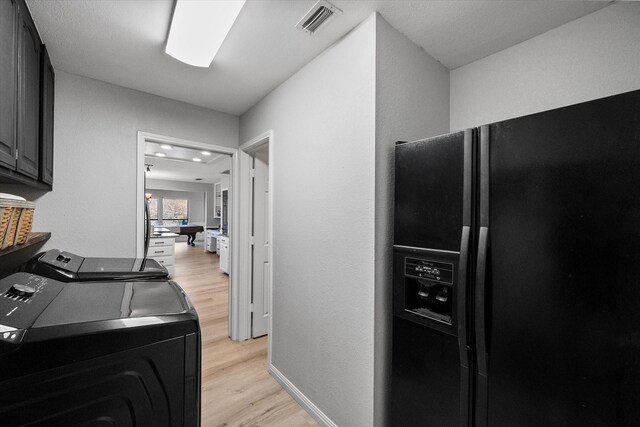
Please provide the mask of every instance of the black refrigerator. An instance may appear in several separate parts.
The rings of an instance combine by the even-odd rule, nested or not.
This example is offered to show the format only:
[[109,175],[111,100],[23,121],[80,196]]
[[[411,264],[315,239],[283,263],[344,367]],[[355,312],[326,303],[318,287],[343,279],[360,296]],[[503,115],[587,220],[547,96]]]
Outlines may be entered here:
[[423,140],[396,144],[393,270],[393,332],[390,407],[392,426],[623,426],[640,424],[640,90]]

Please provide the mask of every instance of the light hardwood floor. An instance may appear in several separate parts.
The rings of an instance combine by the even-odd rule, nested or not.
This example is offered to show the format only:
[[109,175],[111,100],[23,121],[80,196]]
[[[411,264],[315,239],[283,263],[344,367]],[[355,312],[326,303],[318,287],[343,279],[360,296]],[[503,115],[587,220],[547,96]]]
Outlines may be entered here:
[[193,247],[181,242],[176,244],[176,270],[173,278],[186,292],[199,313],[202,341],[202,427],[231,426],[319,426],[267,372],[267,337],[239,342],[231,341],[228,337],[228,277],[218,268],[219,256],[204,251],[201,245]]

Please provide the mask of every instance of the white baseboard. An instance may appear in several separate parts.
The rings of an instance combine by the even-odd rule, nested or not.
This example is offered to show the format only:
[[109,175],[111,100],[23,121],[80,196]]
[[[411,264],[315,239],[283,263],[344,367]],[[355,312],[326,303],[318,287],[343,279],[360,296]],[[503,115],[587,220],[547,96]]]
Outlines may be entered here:
[[292,383],[276,368],[269,362],[268,371],[274,378],[319,424],[325,427],[336,427],[338,426],[315,405]]

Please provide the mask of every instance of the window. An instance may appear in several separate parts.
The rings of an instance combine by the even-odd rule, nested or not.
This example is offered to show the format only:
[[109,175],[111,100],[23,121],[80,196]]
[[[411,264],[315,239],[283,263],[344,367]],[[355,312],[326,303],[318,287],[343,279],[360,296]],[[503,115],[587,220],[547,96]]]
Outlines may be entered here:
[[184,199],[170,199],[162,198],[162,216],[164,225],[176,225],[188,223],[188,200]]
[[148,201],[149,212],[150,220],[155,221],[159,220],[158,219],[158,210],[157,212],[158,204],[158,199],[151,198]]

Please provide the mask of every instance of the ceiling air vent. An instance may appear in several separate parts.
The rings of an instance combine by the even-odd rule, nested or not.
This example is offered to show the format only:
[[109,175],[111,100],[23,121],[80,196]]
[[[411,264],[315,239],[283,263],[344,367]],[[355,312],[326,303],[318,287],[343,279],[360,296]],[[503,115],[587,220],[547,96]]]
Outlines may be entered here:
[[315,34],[321,26],[327,22],[332,17],[342,12],[342,11],[330,3],[324,0],[320,0],[306,13],[296,25],[296,27],[305,31],[309,34]]

